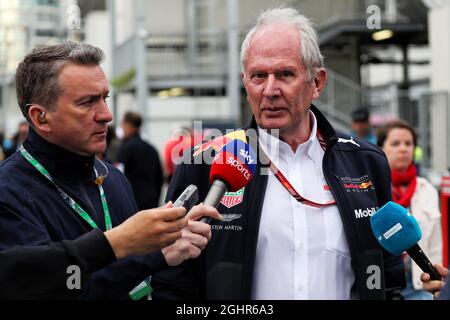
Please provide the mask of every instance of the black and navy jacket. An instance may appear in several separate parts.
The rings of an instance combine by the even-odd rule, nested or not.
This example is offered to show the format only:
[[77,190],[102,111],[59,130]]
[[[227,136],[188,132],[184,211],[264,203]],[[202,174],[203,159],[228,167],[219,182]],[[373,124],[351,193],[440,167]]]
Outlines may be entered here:
[[142,139],[138,133],[124,140],[120,147],[117,156],[117,162],[121,163],[125,166],[124,173],[131,184],[136,201],[139,210],[149,209],[158,207],[163,179],[163,172],[157,150],[151,145]]
[[[379,208],[391,199],[391,185],[389,165],[383,152],[375,146],[365,141],[336,133],[330,124],[315,106],[310,106],[317,119],[318,129],[327,144],[323,161],[323,172],[339,209],[350,251],[355,280],[353,290],[360,299],[386,299],[401,298],[400,291],[406,284],[402,259],[391,255],[380,246],[373,234],[370,224],[370,216]],[[243,200],[239,205],[229,208],[221,203],[218,208],[219,213],[236,218],[232,221],[211,221],[212,238],[205,250],[198,259],[184,262],[181,266],[165,270],[152,277],[153,299],[251,299],[251,294],[260,218],[267,185],[267,175],[262,175],[261,170],[267,169],[258,158],[258,166],[252,180],[245,189]],[[210,165],[202,164],[201,159],[191,159],[190,164],[182,164],[178,166],[168,191],[166,200],[175,200],[189,184],[195,184],[199,189],[200,199],[204,199],[210,187],[209,178]],[[374,270],[379,270],[381,275],[380,287],[373,282]],[[254,120],[250,128],[257,129]]]
[[[19,246],[37,246],[51,243],[77,239],[93,230],[91,226],[75,213],[71,207],[63,200],[52,183],[42,176],[18,151],[0,165],[0,251]],[[129,291],[155,271],[167,266],[162,253],[139,257],[131,257],[119,260],[85,277],[80,290],[64,290],[65,284],[54,283],[68,277],[67,268],[61,268],[58,274],[48,276],[48,288],[64,288],[57,292],[30,289],[37,286],[33,282],[42,283],[43,279],[36,280],[32,269],[26,277],[21,279],[22,283],[29,283],[30,291],[16,292],[3,292],[0,296],[33,299],[45,298],[54,299],[78,298],[93,299],[127,299]],[[76,201],[91,217],[103,232],[105,228],[105,220],[98,188],[95,182],[94,166],[101,174],[106,170],[94,157],[84,157],[65,150],[45,140],[31,128],[28,137],[24,144],[25,149],[46,168],[56,183]],[[121,172],[107,163],[109,173],[103,184],[113,227],[118,225],[138,211],[129,182]],[[106,246],[94,246],[84,249],[83,255],[85,259],[72,259],[75,261],[98,260],[96,256],[110,257],[111,249]],[[47,261],[59,266],[62,261]],[[108,252],[97,252],[100,247]],[[81,270],[90,270],[82,264]],[[16,287],[23,288],[24,284]],[[40,266],[45,269],[45,264]]]

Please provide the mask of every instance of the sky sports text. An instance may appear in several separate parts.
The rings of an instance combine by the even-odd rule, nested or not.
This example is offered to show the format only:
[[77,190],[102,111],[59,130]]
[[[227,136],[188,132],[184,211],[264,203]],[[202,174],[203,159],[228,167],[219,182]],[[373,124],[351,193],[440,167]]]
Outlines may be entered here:
[[252,176],[246,165],[241,163],[236,159],[232,156],[229,156],[227,162],[230,166],[236,168],[238,172],[242,174],[245,178],[247,181],[251,179]]

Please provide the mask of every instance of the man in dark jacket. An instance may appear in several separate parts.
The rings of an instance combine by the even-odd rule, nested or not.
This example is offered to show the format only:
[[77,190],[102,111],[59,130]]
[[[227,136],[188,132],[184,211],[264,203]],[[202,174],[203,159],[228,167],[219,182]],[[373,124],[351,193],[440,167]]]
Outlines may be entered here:
[[[68,281],[83,283],[93,273],[113,263],[117,260],[134,255],[143,255],[154,252],[161,246],[154,240],[155,230],[154,232],[155,216],[160,209],[140,211],[117,226],[104,232],[99,229],[95,229],[73,240],[64,240],[60,242],[53,242],[35,246],[16,246],[10,249],[0,251],[0,299],[25,299],[48,298],[67,299],[79,297],[80,291],[67,286]],[[196,220],[208,211],[212,213],[211,209],[194,206],[188,214],[189,219]],[[167,260],[171,264],[177,264],[186,258],[174,251]],[[174,217],[184,214],[185,208],[178,208],[173,211]],[[189,221],[185,219],[178,219],[176,223],[182,225]],[[174,233],[167,238],[175,239],[179,236]],[[209,241],[210,232],[205,235]],[[170,211],[169,204],[166,211]]]
[[[30,124],[29,134],[21,149],[0,165],[0,251],[22,245],[35,246],[79,238],[94,229],[109,231],[136,213],[137,209],[130,185],[124,175],[110,165],[96,159],[94,155],[103,153],[105,149],[107,124],[113,119],[106,102],[109,90],[107,80],[100,66],[103,56],[102,50],[89,45],[70,42],[64,44],[36,49],[24,58],[17,70],[16,81],[18,102],[24,116]],[[129,291],[154,272],[168,265],[175,265],[186,259],[198,256],[208,240],[210,227],[199,222],[180,219],[185,213],[184,209],[170,208],[170,203],[167,207],[147,211],[151,217],[147,226],[151,232],[148,242],[153,243],[153,254],[139,257],[133,256],[116,261],[85,278],[76,295],[80,298],[127,298]],[[34,272],[30,269],[28,275],[20,281],[34,282]],[[54,295],[47,295],[38,290],[34,298],[48,297],[58,298]],[[89,247],[90,255],[97,255],[96,246]],[[210,215],[218,216],[215,210],[203,208]],[[131,233],[127,241],[134,244],[135,234]],[[18,296],[13,294],[2,293],[2,296]],[[119,252],[116,256],[121,257],[124,252]],[[31,297],[25,291],[23,296]]]
[[124,173],[130,182],[132,187],[138,208],[140,210],[151,208],[158,206],[160,197],[163,179],[163,174],[161,164],[158,153],[154,147],[140,137],[140,129],[142,122],[142,117],[136,112],[128,111],[124,115],[122,122],[122,127],[124,134],[123,142],[119,149],[117,156],[118,166]]
[[[249,185],[238,192],[225,194],[218,208],[225,220],[211,222],[213,237],[199,259],[183,263],[180,267],[167,269],[152,277],[153,299],[197,298],[218,299],[373,299],[398,298],[405,283],[402,258],[391,255],[380,247],[371,230],[370,216],[391,198],[389,168],[385,155],[377,147],[353,137],[338,135],[312,102],[319,97],[327,78],[316,35],[308,20],[293,9],[269,9],[261,15],[255,27],[247,35],[241,49],[242,77],[254,120],[246,135],[259,155],[257,171]],[[168,191],[167,199],[174,199],[186,185],[193,183],[199,187],[201,197],[205,197],[209,188],[209,166],[195,159],[178,167]],[[202,158],[202,147],[193,155]]]

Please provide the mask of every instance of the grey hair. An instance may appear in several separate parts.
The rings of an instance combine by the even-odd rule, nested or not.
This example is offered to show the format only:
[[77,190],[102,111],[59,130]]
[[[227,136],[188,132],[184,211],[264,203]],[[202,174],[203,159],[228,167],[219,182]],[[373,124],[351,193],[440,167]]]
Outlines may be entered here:
[[255,25],[247,34],[242,44],[240,56],[242,70],[244,70],[246,64],[247,54],[251,42],[254,36],[260,28],[268,25],[281,23],[294,25],[298,28],[301,53],[301,60],[308,72],[309,78],[312,79],[316,69],[324,66],[322,55],[319,48],[316,31],[313,29],[312,24],[309,19],[299,13],[296,9],[287,7],[276,7],[267,10],[260,15]]
[[64,66],[69,63],[81,65],[100,65],[104,58],[104,54],[102,50],[89,44],[81,44],[69,41],[61,44],[36,48],[29,54],[24,59],[19,65],[16,72],[16,87],[18,103],[22,113],[29,123],[31,123],[28,113],[30,105],[35,104],[40,104],[45,108],[51,110],[56,108],[56,102],[63,91],[59,79],[59,75]]

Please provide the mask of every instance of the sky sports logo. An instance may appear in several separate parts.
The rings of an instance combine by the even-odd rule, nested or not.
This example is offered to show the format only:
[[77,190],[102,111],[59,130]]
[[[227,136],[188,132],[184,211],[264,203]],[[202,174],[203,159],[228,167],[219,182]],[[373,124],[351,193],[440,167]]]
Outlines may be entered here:
[[243,175],[248,182],[252,177],[252,175],[248,170],[246,165],[241,163],[241,162],[234,158],[235,157],[231,155],[228,157],[227,164],[228,164],[237,169],[237,171]]
[[233,140],[223,147],[219,153],[217,153],[211,166],[210,173],[210,180],[220,179],[229,183],[229,191],[237,191],[250,182],[257,167],[257,160],[254,152],[250,145],[240,140]]
[[253,159],[249,150],[242,149],[241,148],[239,153],[241,157],[243,157],[246,163],[246,164],[250,165],[254,163],[255,163],[254,159]]
[[373,208],[359,209],[355,209],[354,211],[356,218],[356,219],[360,219],[370,217],[374,214],[379,210],[379,207],[371,207]]

